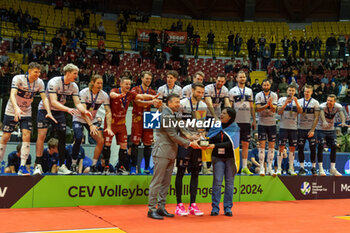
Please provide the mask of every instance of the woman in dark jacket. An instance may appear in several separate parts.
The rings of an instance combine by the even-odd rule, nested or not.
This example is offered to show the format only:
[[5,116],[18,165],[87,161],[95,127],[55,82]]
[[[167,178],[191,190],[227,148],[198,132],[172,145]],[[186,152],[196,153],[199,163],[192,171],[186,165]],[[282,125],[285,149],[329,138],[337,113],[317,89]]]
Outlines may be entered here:
[[234,108],[223,108],[221,115],[221,121],[222,123],[221,128],[211,128],[208,134],[209,140],[209,149],[213,149],[212,155],[213,169],[212,207],[211,216],[217,216],[219,213],[219,205],[221,197],[221,190],[223,178],[225,176],[224,206],[224,214],[227,216],[232,216],[233,197],[234,183],[234,177],[237,172],[237,170],[239,159],[239,152],[238,148],[239,144],[239,126],[234,122],[236,115]]

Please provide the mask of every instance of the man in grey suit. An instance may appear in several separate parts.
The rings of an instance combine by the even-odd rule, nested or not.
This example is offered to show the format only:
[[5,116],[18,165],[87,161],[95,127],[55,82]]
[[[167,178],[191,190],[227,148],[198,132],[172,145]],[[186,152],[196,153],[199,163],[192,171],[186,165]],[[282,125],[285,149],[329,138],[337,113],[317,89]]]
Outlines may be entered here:
[[[177,112],[180,106],[180,97],[176,94],[170,94],[167,99],[167,106],[164,106],[162,110],[161,121],[161,127],[156,132],[156,138],[153,150],[152,152],[154,165],[154,172],[149,189],[149,205],[148,217],[161,220],[163,216],[170,217],[174,217],[174,215],[167,212],[165,208],[166,198],[170,184],[175,161],[179,145],[186,148],[191,147],[195,149],[200,149],[200,147],[196,141],[192,141],[179,136],[178,133],[180,130],[179,126],[173,127],[164,127],[163,122],[166,122],[166,126],[170,125],[169,122],[177,122],[175,112]],[[157,202],[158,198],[158,209],[156,208]]]

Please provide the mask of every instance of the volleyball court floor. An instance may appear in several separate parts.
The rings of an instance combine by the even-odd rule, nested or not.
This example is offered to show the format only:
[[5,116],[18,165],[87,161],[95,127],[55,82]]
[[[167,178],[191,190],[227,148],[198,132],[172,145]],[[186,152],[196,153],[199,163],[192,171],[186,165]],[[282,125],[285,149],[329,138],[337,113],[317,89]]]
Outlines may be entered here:
[[[199,232],[203,233],[228,232],[252,233],[261,232],[328,232],[350,232],[350,199],[338,199],[334,200],[316,200],[261,202],[242,202],[234,203],[233,212],[233,217],[224,216],[222,211],[219,216],[210,216],[211,203],[197,203],[204,212],[204,216],[194,216],[167,218],[163,220],[154,220],[147,217],[147,205],[97,206],[87,206],[52,208],[14,209],[0,209],[0,232],[71,232],[78,233],[82,232],[91,233],[157,233]],[[176,204],[170,204],[166,207],[169,212],[174,212]]]

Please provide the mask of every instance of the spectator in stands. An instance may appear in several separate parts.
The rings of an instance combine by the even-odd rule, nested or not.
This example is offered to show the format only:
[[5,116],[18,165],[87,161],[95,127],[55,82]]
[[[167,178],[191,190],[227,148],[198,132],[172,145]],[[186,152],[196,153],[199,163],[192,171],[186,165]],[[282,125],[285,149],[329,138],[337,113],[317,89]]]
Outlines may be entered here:
[[175,61],[179,61],[180,59],[180,52],[181,54],[180,48],[177,44],[176,41],[173,46],[171,51],[172,55],[172,59]]
[[24,74],[23,68],[22,70],[20,63],[19,65],[17,60],[15,60],[12,65],[11,70],[10,68],[11,76],[14,76],[20,74]]
[[81,16],[78,16],[75,21],[75,27],[83,27],[83,22],[81,18],[79,17]]
[[284,36],[284,37],[281,41],[283,50],[284,58],[286,58],[287,60],[288,56],[288,52],[290,45],[290,40],[286,37],[288,36]]
[[98,27],[97,30],[97,36],[103,36],[104,38],[105,40],[106,38],[106,32],[105,28],[103,24],[103,22],[100,22]]
[[330,87],[328,89],[328,94],[335,94],[333,95],[338,96],[338,94],[339,90],[336,84],[336,82],[332,81]]
[[97,27],[96,23],[93,23],[93,24],[90,30],[91,33],[97,33]]
[[316,93],[317,91],[317,98],[316,98],[319,102],[323,102],[322,103],[326,101],[328,93],[328,89],[326,85],[324,84],[326,83],[321,83],[321,85],[317,88]]
[[25,60],[27,54],[28,55],[32,49],[33,43],[33,39],[30,34],[29,32],[27,35],[27,37],[24,41],[23,46],[23,62],[21,63],[25,64]]
[[117,47],[116,49],[115,47],[111,53],[112,57],[111,61],[111,65],[115,66],[119,66],[120,60],[120,54],[121,54],[125,53],[122,51],[118,51]]
[[53,45],[53,49],[54,53],[58,55],[59,53],[60,55],[61,49],[62,41],[60,37],[61,36],[60,34],[56,34],[56,36],[52,38],[51,42]]
[[5,62],[10,62],[10,59],[8,55],[6,49],[4,52],[0,57],[0,65],[4,65]]
[[247,44],[248,55],[249,59],[251,57],[252,49],[256,47],[256,44],[254,36],[251,36],[249,40],[248,39]]
[[310,38],[306,41],[305,47],[307,55],[308,58],[312,58],[313,42],[312,37],[308,37]]
[[107,69],[106,73],[103,76],[103,90],[107,93],[109,93],[112,88],[114,85],[115,78],[113,74],[112,74],[110,69]]
[[305,57],[306,43],[306,42],[303,36],[302,36],[300,40],[299,41],[299,55],[302,59],[303,58]]
[[279,97],[283,97],[287,96],[287,92],[288,84],[286,81],[286,79],[283,75],[282,80],[282,82],[278,85],[279,95]]
[[189,66],[188,60],[185,54],[180,60],[180,75],[187,76],[188,70],[188,64]]
[[298,49],[298,43],[295,36],[294,35],[292,42],[291,40],[292,53],[294,60],[296,57],[296,53]]
[[212,57],[215,57],[215,48],[214,41],[215,35],[211,29],[210,30],[210,31],[207,36],[207,49],[211,49],[212,51]]
[[256,69],[256,67],[258,59],[257,48],[255,47],[253,47],[251,52],[251,56],[248,58],[250,59],[252,68],[251,68],[254,72]]
[[[350,55],[350,37],[348,37],[346,44],[347,46],[348,52]],[[348,61],[349,63],[349,58]]]
[[187,26],[187,30],[186,28],[188,38],[191,39],[193,35],[194,29],[194,28],[191,22],[189,22]]
[[322,80],[321,78],[321,83],[324,83],[326,85],[330,84],[329,83],[328,77],[327,76],[323,76]]
[[176,31],[177,27],[175,23],[175,21],[171,26],[170,31]]
[[237,32],[234,45],[235,53],[236,58],[238,55],[239,57],[240,49],[241,51],[241,46],[243,42],[243,40],[239,32],[238,34]]
[[313,41],[314,56],[316,57],[317,51],[318,53],[318,57],[321,57],[321,52],[322,40],[318,37],[320,36],[316,36]]
[[275,33],[276,32],[271,32],[271,35],[269,40],[269,44],[271,52],[271,58],[274,58],[275,56],[275,52],[277,39]]
[[153,28],[150,34],[149,32],[149,38],[150,50],[151,52],[154,51],[155,46],[158,44],[158,35]]
[[258,54],[260,58],[261,57],[262,58],[263,57],[263,53],[265,48],[266,43],[266,39],[264,33],[262,33],[260,38],[258,40],[259,50]]
[[331,36],[327,38],[326,43],[326,47],[325,58],[332,58],[333,55],[332,54],[335,50],[337,43],[337,41],[334,35],[334,33],[331,33]]
[[312,71],[309,71],[307,75],[305,81],[307,82],[305,83],[312,86],[313,84],[314,86],[314,76],[312,75]]
[[68,39],[67,36],[67,32],[66,32],[62,34],[61,34],[60,38],[62,42],[61,47],[61,54],[62,54],[66,51]]
[[262,70],[267,70],[267,67],[269,63],[271,60],[271,54],[270,49],[267,45],[263,51],[262,59],[263,57],[262,64]]
[[89,27],[90,21],[90,12],[91,11],[87,10],[83,13],[83,24],[84,28]]
[[255,96],[255,95],[261,91],[262,91],[262,86],[260,84],[258,79],[255,79],[255,81],[252,85],[251,88],[253,92],[254,98]]
[[17,53],[21,53],[21,39],[17,33],[16,35],[13,39],[12,46],[12,52]]
[[37,53],[37,49],[35,48],[33,48],[29,54],[28,57],[28,64],[32,62],[37,62],[39,61],[38,57],[39,58]]
[[339,52],[338,57],[344,60],[345,58],[345,52],[346,38],[343,33],[344,32],[341,32],[338,38]]
[[248,66],[250,66],[249,62],[246,57],[243,57],[243,60],[241,65],[241,69],[248,69],[248,71],[250,67]]
[[192,55],[194,55],[195,59],[198,58],[198,49],[200,42],[200,36],[197,30],[196,33],[193,35],[192,40]]
[[177,22],[176,31],[177,31],[181,32],[182,30],[183,23],[182,22],[180,18]]
[[230,30],[228,37],[228,51],[233,51],[234,53],[234,39],[235,37],[233,32],[231,31]]
[[[5,173],[16,173],[18,172],[21,160],[21,151],[22,143],[19,143],[16,148],[16,151],[11,152],[8,156],[8,165],[5,169]],[[31,157],[31,156],[30,153],[26,161],[26,168],[30,173]]]
[[76,52],[77,46],[78,42],[79,44],[79,39],[76,35],[71,41],[71,45],[70,46],[73,51]]
[[86,38],[85,36],[82,40],[81,42],[80,40],[80,46],[81,50],[85,53],[83,54],[86,54],[86,50],[88,46],[88,44],[86,40]]
[[94,55],[96,56],[100,65],[101,65],[104,60],[105,60],[106,54],[106,48],[105,50],[104,46],[100,45],[102,46],[99,46],[97,50],[96,50]]

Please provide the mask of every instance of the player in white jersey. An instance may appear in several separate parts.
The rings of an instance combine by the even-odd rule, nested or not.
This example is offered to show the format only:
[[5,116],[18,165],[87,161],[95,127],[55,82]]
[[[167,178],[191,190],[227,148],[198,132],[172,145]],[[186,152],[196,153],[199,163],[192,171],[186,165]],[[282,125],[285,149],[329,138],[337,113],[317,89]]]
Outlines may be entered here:
[[205,103],[206,103],[208,107],[209,112],[208,110],[207,116],[215,119],[218,120],[220,119],[221,109],[221,104],[222,106],[223,102],[225,107],[230,107],[230,105],[228,91],[227,87],[224,86],[226,81],[226,77],[225,74],[218,74],[216,78],[216,83],[205,86],[205,95],[204,93]]
[[174,83],[176,82],[176,81],[178,77],[179,76],[177,71],[171,71],[167,72],[167,84],[164,85],[158,88],[159,99],[162,99],[163,103],[166,103],[166,98],[171,94],[177,94],[181,97],[179,98],[182,99],[182,88]]
[[345,122],[345,117],[342,105],[336,103],[336,96],[332,94],[327,97],[327,102],[320,104],[320,116],[318,124],[316,128],[317,130],[317,139],[318,147],[317,154],[319,165],[319,175],[324,176],[326,175],[323,169],[323,145],[326,144],[331,148],[330,157],[331,164],[330,165],[330,175],[337,176],[342,176],[342,174],[338,172],[335,166],[336,158],[336,136],[334,128],[335,114],[339,113],[342,123],[338,126],[349,127]]
[[[79,114],[73,116],[73,124],[74,138],[75,138],[72,150],[72,165],[71,169],[73,173],[77,173],[77,161],[81,143],[83,139],[83,133],[84,127],[87,129],[96,142],[96,147],[95,147],[92,165],[89,173],[96,174],[100,173],[96,167],[96,164],[101,153],[103,149],[104,141],[103,132],[102,134],[103,129],[99,127],[96,117],[97,112],[101,105],[104,105],[106,116],[107,126],[105,130],[103,130],[111,136],[115,135],[114,134],[111,129],[112,116],[111,113],[109,97],[107,93],[102,90],[103,86],[103,78],[99,75],[93,75],[90,82],[88,87],[80,91],[79,96],[80,96],[80,100],[83,105],[92,115],[92,121],[86,115],[82,115],[79,111]],[[107,161],[107,165],[104,169],[104,173],[109,173],[109,166],[108,168],[109,161]]]
[[[251,137],[251,127],[254,131],[256,127],[256,120],[255,111],[253,103],[253,93],[251,89],[245,86],[246,82],[246,75],[244,71],[239,71],[237,75],[237,79],[238,85],[232,88],[229,93],[229,97],[237,114],[236,115],[236,119],[235,121],[238,125],[240,129],[240,138],[242,146],[242,167],[241,174],[253,175],[252,174],[247,167],[248,149]],[[250,122],[252,118],[252,123]]]
[[[182,202],[182,198],[183,178],[185,174],[186,170],[191,173],[190,192],[190,200],[189,213],[197,215],[203,215],[203,212],[200,211],[195,203],[196,199],[197,190],[198,184],[198,176],[201,169],[202,163],[202,153],[201,149],[196,149],[190,148],[186,149],[180,146],[179,147],[177,158],[177,173],[175,182],[175,186],[177,202],[176,214],[182,216],[186,215],[186,211]],[[188,98],[185,98],[180,101],[180,108],[179,112],[183,120],[187,121],[187,119],[204,120],[206,117],[207,110],[207,106],[202,100],[204,93],[204,85],[200,83],[193,84],[192,97]],[[187,128],[194,136],[198,134],[200,129],[193,127]]]
[[192,88],[193,90],[192,85],[195,83],[203,83],[204,78],[205,76],[203,72],[199,71],[194,74],[193,83],[191,84],[186,85],[182,90],[182,97],[185,98],[190,98],[192,95]]
[[28,67],[28,73],[25,75],[17,75],[13,77],[11,87],[10,98],[6,106],[3,124],[3,134],[0,143],[0,162],[3,160],[7,144],[17,124],[19,124],[22,134],[21,160],[18,172],[19,175],[30,175],[25,166],[30,150],[30,136],[32,128],[32,113],[31,106],[35,94],[39,93],[42,99],[44,106],[48,113],[43,117],[56,121],[54,117],[52,116],[48,100],[44,92],[45,88],[43,81],[39,79],[41,67],[37,62],[31,62]]
[[316,168],[316,142],[315,131],[319,118],[319,114],[320,110],[318,101],[311,97],[313,92],[313,86],[306,85],[304,89],[304,98],[299,99],[298,102],[303,110],[303,114],[299,115],[298,124],[298,156],[300,164],[300,169],[298,175],[306,175],[306,171],[304,167],[304,149],[306,140],[310,141],[309,142],[310,152],[310,156],[312,164],[311,172],[313,176],[317,175]]
[[276,137],[276,121],[275,114],[277,106],[277,94],[270,90],[271,84],[269,80],[265,79],[262,84],[263,91],[257,93],[255,97],[256,107],[256,112],[258,112],[259,121],[258,124],[259,155],[260,171],[259,175],[264,176],[265,174],[265,170],[264,166],[265,160],[265,147],[266,139],[268,139],[268,174],[273,175],[274,173],[272,168],[272,164],[274,156],[274,149]]
[[[71,174],[72,172],[65,166],[66,154],[65,150],[66,132],[66,119],[64,113],[66,112],[74,116],[79,114],[79,112],[91,118],[93,118],[91,114],[81,103],[79,97],[79,90],[75,80],[78,76],[79,68],[72,64],[67,64],[63,69],[65,75],[52,78],[48,83],[46,90],[46,94],[49,99],[52,113],[57,122],[50,121],[44,117],[47,113],[43,106],[41,101],[38,108],[37,127],[38,125],[38,136],[36,146],[36,167],[34,173],[37,174],[42,174],[42,169],[41,167],[44,142],[49,124],[51,124],[54,130],[56,130],[58,137],[59,165],[58,174]],[[72,96],[73,101],[77,109],[71,108],[65,106],[66,100],[68,96]]]
[[298,139],[297,128],[298,114],[301,114],[303,110],[299,104],[296,96],[295,95],[296,91],[296,87],[293,85],[289,85],[287,89],[287,97],[281,97],[278,102],[277,113],[282,116],[280,120],[279,141],[279,153],[277,157],[277,175],[281,175],[281,170],[282,172],[281,166],[283,157],[283,153],[285,149],[287,141],[289,146],[289,167],[288,174],[293,175],[293,176],[297,175],[294,170],[294,159],[295,155],[294,155],[297,144]]

